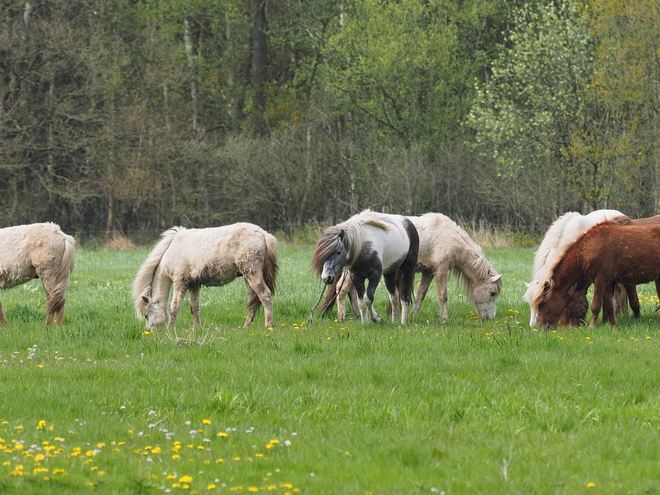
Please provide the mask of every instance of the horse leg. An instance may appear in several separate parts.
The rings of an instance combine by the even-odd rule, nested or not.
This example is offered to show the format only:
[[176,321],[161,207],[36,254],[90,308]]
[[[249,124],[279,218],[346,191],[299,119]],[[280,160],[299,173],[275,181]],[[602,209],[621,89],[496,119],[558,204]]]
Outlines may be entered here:
[[200,317],[200,295],[201,287],[195,287],[190,289],[189,299],[189,303],[193,320],[193,328],[201,326]]
[[[640,318],[640,305],[636,288],[636,285],[632,284],[617,284],[620,293],[619,302],[619,314],[622,312],[625,305],[625,297],[627,295],[628,303],[632,311],[635,318]],[[620,285],[624,285],[623,286],[625,290],[623,291],[620,290]]]
[[616,314],[613,301],[614,283],[607,285],[606,289],[603,295],[603,322],[609,322],[613,326],[617,326]]
[[357,292],[354,286],[350,280],[349,280],[348,284],[349,288],[348,293],[348,297],[351,304],[352,310],[356,315],[359,313],[359,304]]
[[265,327],[273,327],[272,293],[265,282],[259,271],[252,275],[246,275],[244,270],[243,275],[247,284],[254,294],[250,294],[249,290],[248,314],[246,321],[245,326],[249,325],[253,322],[256,312],[260,305],[264,307]]
[[3,307],[1,301],[0,302],[0,323],[5,326],[9,325],[6,319]]
[[401,287],[401,293],[400,295],[402,308],[401,319],[402,326],[407,324],[408,311],[412,296],[415,273],[414,266],[402,266],[400,275]]
[[[378,272],[372,274],[368,279],[368,285],[363,299],[363,303],[366,310],[365,314],[367,323],[369,320],[369,315],[374,322],[383,323],[383,318],[376,312],[373,305],[375,297],[375,291],[379,283],[382,273]],[[362,323],[365,323],[364,318]]]
[[447,293],[448,271],[448,265],[442,264],[437,267],[435,272],[436,284],[438,298],[440,309],[440,316],[443,318],[448,318],[448,312],[447,303],[448,297]]
[[595,327],[597,323],[599,314],[603,303],[603,294],[606,290],[607,282],[601,279],[595,279],[594,282],[594,293],[591,306],[592,314],[591,320],[589,326],[591,327]]
[[401,308],[400,295],[397,287],[396,280],[396,271],[395,271],[385,275],[384,276],[385,285],[388,291],[390,304],[392,308],[392,322],[396,324],[401,316]]
[[[352,287],[351,279],[348,271],[344,271],[337,285],[336,290],[337,314],[338,320],[342,322],[346,320],[346,298],[347,294],[351,297]],[[351,304],[353,304],[353,297],[351,299]],[[357,306],[353,305],[354,309]]]
[[179,310],[187,290],[184,284],[180,283],[174,283],[174,287],[172,300],[170,306],[170,314],[169,321],[168,325],[174,325],[178,315]]
[[412,311],[415,313],[419,313],[421,308],[421,304],[426,296],[428,290],[433,279],[433,273],[425,267],[421,271],[421,278],[416,294],[415,302]]
[[357,307],[360,317],[362,323],[365,324],[369,322],[369,317],[366,300],[368,299],[366,295],[364,280],[360,280],[352,276],[351,277],[352,281],[355,288],[358,300],[358,305]]

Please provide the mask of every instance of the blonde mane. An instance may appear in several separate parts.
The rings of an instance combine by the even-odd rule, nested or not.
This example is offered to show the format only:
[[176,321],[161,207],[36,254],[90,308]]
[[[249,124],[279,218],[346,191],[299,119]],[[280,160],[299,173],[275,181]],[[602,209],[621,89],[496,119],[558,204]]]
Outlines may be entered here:
[[142,316],[147,313],[148,303],[143,300],[143,296],[150,296],[155,272],[164,254],[171,244],[175,236],[180,232],[186,230],[184,227],[173,227],[162,234],[161,239],[153,249],[139,270],[134,281],[133,286],[132,295],[135,303],[135,307],[138,317]]

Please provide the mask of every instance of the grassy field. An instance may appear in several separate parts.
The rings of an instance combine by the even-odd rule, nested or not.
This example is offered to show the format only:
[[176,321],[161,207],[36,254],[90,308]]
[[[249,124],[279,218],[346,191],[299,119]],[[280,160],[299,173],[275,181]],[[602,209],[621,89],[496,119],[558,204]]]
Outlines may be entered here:
[[[660,365],[660,340],[652,286],[641,287],[642,319],[621,318],[619,327],[576,328],[545,331],[528,327],[529,310],[522,300],[534,249],[500,248],[486,251],[489,259],[505,279],[496,320],[481,322],[452,282],[447,321],[439,318],[434,292],[407,327],[326,320],[305,321],[322,288],[308,268],[311,249],[280,246],[281,271],[274,306],[276,326],[265,330],[261,311],[251,329],[241,328],[247,307],[243,282],[202,290],[202,328],[192,331],[189,311],[182,311],[176,328],[148,332],[134,314],[130,294],[132,278],[148,251],[79,251],[69,291],[64,328],[44,328],[44,295],[38,280],[1,294],[10,325],[0,330],[0,493],[32,494],[113,493],[227,493],[388,494],[437,493],[453,494],[660,493]],[[385,290],[379,287],[376,308],[384,310]]]

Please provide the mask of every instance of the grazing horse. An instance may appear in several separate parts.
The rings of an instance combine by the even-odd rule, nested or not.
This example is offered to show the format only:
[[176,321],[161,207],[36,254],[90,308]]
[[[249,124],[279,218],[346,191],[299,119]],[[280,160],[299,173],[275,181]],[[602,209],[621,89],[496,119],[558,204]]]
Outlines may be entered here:
[[[35,278],[40,278],[46,294],[47,308],[46,326],[51,325],[54,318],[58,326],[62,326],[67,287],[70,275],[74,267],[74,252],[75,240],[70,236],[62,232],[59,226],[53,223],[37,223],[0,229],[0,288],[5,289],[17,286]],[[0,323],[7,326],[7,320],[0,302]]]
[[[200,325],[199,311],[201,286],[223,286],[241,275],[245,279],[248,296],[248,314],[244,326],[250,326],[260,305],[264,307],[265,327],[273,326],[272,297],[275,289],[278,266],[275,237],[255,225],[248,223],[237,223],[223,227],[200,229],[187,229],[183,227],[176,227],[166,230],[139,270],[134,281],[132,292],[138,317],[145,317],[148,330],[159,324],[174,325],[185,293],[190,290],[190,306],[195,327]],[[174,289],[168,318],[167,304],[172,284]]]
[[[447,299],[447,291],[448,273],[453,273],[457,278],[465,293],[475,306],[480,319],[493,319],[496,314],[496,299],[501,290],[502,284],[501,277],[487,260],[482,250],[469,236],[466,232],[447,216],[437,213],[428,213],[421,216],[412,216],[408,217],[418,231],[419,237],[419,250],[416,271],[421,272],[422,276],[416,295],[413,312],[418,313],[432,281],[435,275],[441,318],[448,318]],[[330,310],[335,301],[335,294],[338,308],[338,319],[344,320],[346,316],[345,295],[350,296],[352,305],[354,290],[348,277],[340,279],[333,293],[329,293],[322,307],[323,314]]]
[[[532,282],[526,283],[527,291],[522,298],[530,304],[530,327],[536,326],[538,309],[534,302],[539,300],[539,295],[542,291],[545,283],[549,278],[549,272],[568,245],[572,243],[592,227],[602,221],[624,215],[616,210],[598,210],[585,215],[575,212],[568,212],[557,219],[546,232],[544,238],[535,254],[532,271]],[[576,323],[584,317],[588,304],[586,300],[586,291],[590,284],[581,283],[570,294],[571,301],[566,303],[569,311],[564,315],[565,324],[571,322]],[[630,299],[634,310],[634,300]]]
[[496,315],[496,299],[501,290],[502,284],[501,277],[487,260],[480,247],[470,238],[468,234],[447,216],[437,213],[428,213],[418,217],[409,217],[418,231],[420,239],[420,245],[417,270],[422,274],[420,284],[417,291],[413,311],[417,313],[435,275],[441,318],[448,318],[447,301],[447,280],[449,271],[457,278],[465,293],[473,303],[480,319],[493,319]]
[[[406,324],[419,246],[419,239],[416,229],[410,220],[404,216],[379,213],[366,210],[344,222],[328,228],[322,233],[315,246],[311,265],[326,285],[334,285],[345,266],[350,272],[351,280],[357,291],[359,309],[362,323],[367,323],[370,318],[381,323],[382,319],[373,308],[374,294],[382,276],[393,308],[392,319],[395,323],[400,319],[402,324]],[[365,291],[365,280],[369,281]]]
[[594,293],[591,307],[592,315],[590,323],[592,327],[597,323],[599,311],[603,308],[603,321],[616,325],[616,317],[613,306],[612,299],[614,284],[619,283],[635,285],[655,281],[656,290],[660,290],[660,225],[654,224],[637,225],[630,223],[630,219],[624,217],[603,222],[594,226],[576,241],[565,248],[558,261],[548,273],[549,277],[542,289],[533,302],[538,308],[538,320],[541,325],[551,327],[557,324],[565,310],[566,300],[575,285],[584,280],[594,284]]

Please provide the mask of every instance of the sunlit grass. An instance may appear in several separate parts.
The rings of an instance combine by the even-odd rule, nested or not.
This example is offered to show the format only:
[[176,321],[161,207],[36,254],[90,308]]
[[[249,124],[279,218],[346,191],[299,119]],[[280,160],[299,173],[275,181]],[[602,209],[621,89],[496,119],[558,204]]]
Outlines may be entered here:
[[[434,291],[408,326],[363,324],[354,318],[342,323],[329,318],[308,323],[309,311],[323,288],[308,269],[309,248],[280,247],[282,270],[274,303],[275,325],[265,329],[261,311],[251,327],[243,328],[247,298],[243,282],[202,290],[202,327],[193,330],[190,312],[182,310],[176,328],[149,330],[134,315],[130,293],[132,278],[148,251],[78,252],[66,308],[65,327],[45,329],[43,293],[38,281],[1,293],[10,325],[0,329],[0,491],[10,493],[220,493],[514,493],[652,493],[659,490],[657,431],[660,427],[660,373],[656,364],[660,346],[653,286],[641,286],[642,319],[621,316],[620,325],[548,330],[527,327],[529,312],[522,299],[534,251],[512,248],[489,250],[486,254],[505,279],[494,321],[478,321],[471,303],[450,284],[449,319],[440,319]],[[377,307],[384,314],[385,288],[379,288]]]

